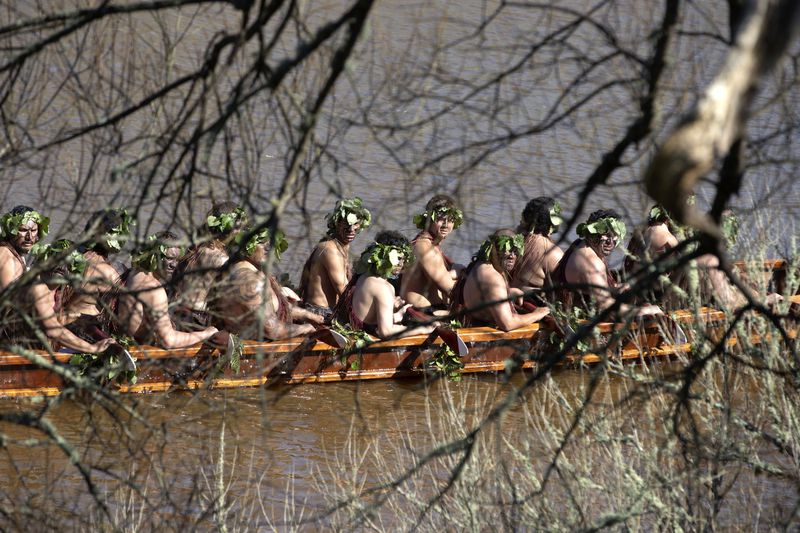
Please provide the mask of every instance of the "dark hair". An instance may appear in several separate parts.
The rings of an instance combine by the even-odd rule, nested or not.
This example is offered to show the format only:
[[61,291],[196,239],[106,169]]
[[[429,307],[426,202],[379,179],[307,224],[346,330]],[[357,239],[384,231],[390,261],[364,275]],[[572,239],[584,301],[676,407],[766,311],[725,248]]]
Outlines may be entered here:
[[528,202],[525,207],[522,214],[521,221],[516,231],[523,234],[532,232],[543,235],[549,235],[552,227],[550,216],[550,211],[556,203],[554,198],[547,196],[543,196],[532,199]]
[[15,216],[16,215],[24,214],[26,213],[35,211],[34,209],[28,206],[22,205],[18,205],[13,208],[10,212],[10,214]]
[[410,244],[409,240],[399,232],[390,230],[379,232],[375,238],[375,242],[381,244],[395,246],[409,246]]
[[443,194],[437,194],[430,199],[426,204],[425,209],[426,212],[432,212],[444,207],[445,208],[457,208],[455,200],[451,196]]
[[590,214],[587,220],[587,224],[590,224],[598,220],[605,218],[612,218],[620,220],[623,220],[623,217],[616,210],[610,210],[602,209],[594,211]]
[[[206,215],[206,222],[209,216],[219,217],[224,214],[228,213],[232,213],[238,210],[243,211],[242,206],[232,201],[223,201],[214,203]],[[241,227],[247,226],[250,223],[245,212],[238,220],[232,229],[226,231],[222,231],[217,227],[209,227],[205,221],[203,226],[207,232],[218,237],[226,238],[239,231]]]
[[174,244],[178,238],[176,234],[168,230],[163,230],[155,234],[157,240],[163,244]]
[[122,213],[121,209],[107,208],[96,211],[90,215],[83,232],[88,232],[94,228],[94,234],[103,234],[111,232],[116,227],[121,225],[123,221]]

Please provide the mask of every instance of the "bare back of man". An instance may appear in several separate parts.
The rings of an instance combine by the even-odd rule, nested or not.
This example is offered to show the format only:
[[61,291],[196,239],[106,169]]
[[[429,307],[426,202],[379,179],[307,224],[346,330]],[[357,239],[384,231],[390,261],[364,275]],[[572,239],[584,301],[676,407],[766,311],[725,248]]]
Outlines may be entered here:
[[193,310],[203,311],[207,309],[209,292],[215,281],[219,269],[228,261],[229,257],[223,248],[210,244],[203,244],[191,253],[191,258],[188,258],[184,269],[184,274],[177,287],[177,291],[181,305]]
[[525,242],[525,252],[514,274],[512,286],[525,291],[542,288],[550,277],[564,254],[560,247],[555,244],[550,237],[533,233],[527,236]]
[[349,245],[343,245],[335,239],[328,239],[317,244],[308,260],[303,273],[302,283],[303,297],[304,301],[315,306],[332,308],[344,291],[349,280],[349,270],[348,265],[349,261],[348,252]]
[[394,310],[396,296],[395,289],[389,281],[381,277],[363,275],[358,279],[354,291],[352,303],[352,312],[356,318],[362,322],[365,330],[376,335],[380,338],[399,337],[428,333],[433,330],[431,326],[408,327],[401,324],[405,310],[410,306],[406,304],[397,311]]
[[215,298],[215,304],[227,330],[249,339],[268,339],[272,340],[283,339],[307,334],[315,330],[314,326],[307,324],[294,324],[285,322],[280,319],[277,312],[280,302],[278,295],[274,292],[265,274],[260,271],[249,261],[238,261],[220,284],[221,289],[219,297]]
[[647,252],[650,258],[654,258],[662,254],[668,250],[677,246],[678,242],[677,238],[672,233],[666,223],[662,223],[649,226],[644,230],[642,236],[647,246]]

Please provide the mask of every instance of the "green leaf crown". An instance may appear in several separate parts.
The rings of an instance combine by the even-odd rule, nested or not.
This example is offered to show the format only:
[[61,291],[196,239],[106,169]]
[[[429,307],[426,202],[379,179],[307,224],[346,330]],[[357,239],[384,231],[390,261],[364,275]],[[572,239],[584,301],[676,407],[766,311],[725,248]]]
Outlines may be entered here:
[[[251,235],[243,246],[242,241],[249,232],[245,231],[240,232],[234,239],[235,243],[244,253],[246,257],[252,256],[256,248],[260,244],[269,244],[271,241],[271,233],[269,228],[263,228],[263,229]],[[277,259],[280,260],[282,255],[288,248],[289,244],[284,233],[278,229],[275,234],[274,242],[272,249]]]
[[213,215],[209,215],[206,220],[206,224],[209,229],[214,229],[217,233],[224,234],[231,232],[235,228],[237,223],[241,221],[246,221],[247,217],[245,211],[240,206],[233,210],[233,211],[221,213],[217,216]]
[[380,277],[386,279],[390,277],[402,258],[408,263],[413,260],[413,253],[409,245],[396,246],[378,243],[372,243],[361,255],[355,269],[358,274],[363,274]]
[[[326,216],[328,231],[328,236],[335,237],[337,224],[342,220],[346,220],[351,225],[360,222],[360,231],[370,226],[372,217],[370,212],[363,205],[362,199],[358,197],[350,199],[345,199],[337,201],[332,212]],[[348,220],[349,215],[355,215],[349,218],[352,220]]]
[[45,217],[35,210],[31,210],[23,213],[13,214],[7,213],[0,218],[0,229],[3,238],[8,238],[13,235],[17,235],[19,231],[19,227],[31,221],[35,222],[38,226],[39,236],[40,240],[48,234],[50,221],[49,217]]
[[144,271],[152,273],[158,269],[160,262],[164,260],[167,256],[167,249],[174,247],[182,248],[175,243],[167,242],[160,240],[156,234],[149,236],[146,240],[132,256],[131,261],[134,267]]
[[524,254],[524,243],[525,239],[520,233],[512,236],[506,235],[493,236],[485,240],[480,247],[477,258],[482,261],[491,261],[491,252],[493,248],[497,250],[498,255],[505,253],[509,251],[514,251],[519,258]]
[[135,225],[135,221],[129,214],[126,209],[120,209],[116,211],[120,218],[120,223],[114,227],[102,237],[102,238],[109,250],[121,251],[121,250],[131,233],[131,228]]
[[427,228],[428,224],[428,220],[435,221],[445,217],[453,221],[453,229],[457,229],[463,222],[463,213],[460,209],[453,207],[442,206],[431,211],[418,214],[413,217],[413,222],[417,228],[423,230]]
[[62,239],[50,244],[35,244],[31,251],[34,256],[37,263],[47,263],[55,258],[60,256],[58,264],[53,267],[57,267],[63,265],[69,273],[80,276],[85,272],[88,262],[84,255],[77,251],[73,242],[68,239]]
[[563,222],[562,212],[562,208],[557,200],[549,210],[549,214],[551,226],[551,233],[554,233]]
[[623,240],[627,232],[625,223],[619,219],[611,217],[605,217],[590,223],[582,223],[577,226],[576,231],[578,235],[584,239],[594,235],[603,235],[612,232],[618,237],[618,244]]

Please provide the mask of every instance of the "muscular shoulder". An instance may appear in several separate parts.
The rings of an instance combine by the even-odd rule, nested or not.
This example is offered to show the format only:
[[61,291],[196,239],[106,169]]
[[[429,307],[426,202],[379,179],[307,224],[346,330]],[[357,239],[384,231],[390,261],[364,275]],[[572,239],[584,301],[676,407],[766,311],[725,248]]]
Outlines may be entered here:
[[589,247],[582,247],[575,251],[571,258],[570,266],[576,274],[583,278],[591,277],[599,273],[605,273],[605,264],[602,259],[598,257],[596,253]]
[[160,288],[161,286],[160,282],[151,274],[141,271],[135,271],[129,276],[127,284],[128,288],[132,290],[138,290]]
[[97,278],[101,278],[111,283],[117,283],[119,280],[119,274],[115,268],[110,264],[104,261],[90,264],[86,272],[86,278],[90,279]]
[[249,301],[257,298],[266,290],[271,290],[268,284],[265,283],[265,276],[256,270],[241,265],[233,267],[228,278],[230,282],[231,296],[242,301]]
[[198,250],[198,266],[212,268],[218,268],[224,265],[228,261],[229,257],[227,253],[221,249],[205,246]]

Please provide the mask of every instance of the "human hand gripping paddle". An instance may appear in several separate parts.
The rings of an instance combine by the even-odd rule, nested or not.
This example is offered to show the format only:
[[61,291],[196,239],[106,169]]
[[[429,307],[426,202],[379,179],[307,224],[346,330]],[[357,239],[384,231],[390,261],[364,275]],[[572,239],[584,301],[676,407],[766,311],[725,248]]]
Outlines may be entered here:
[[[566,336],[575,334],[575,330],[566,322],[563,327],[556,321],[552,314],[547,314],[538,322],[541,324],[555,331],[561,338],[566,338]],[[523,300],[522,304],[517,306],[527,313],[535,311],[538,307],[532,303]]]
[[[455,330],[448,326],[438,325],[434,327],[434,331],[450,349],[460,357],[464,357],[469,353],[469,349]],[[405,312],[413,320],[419,322],[432,322],[434,318],[411,307],[408,307]]]

